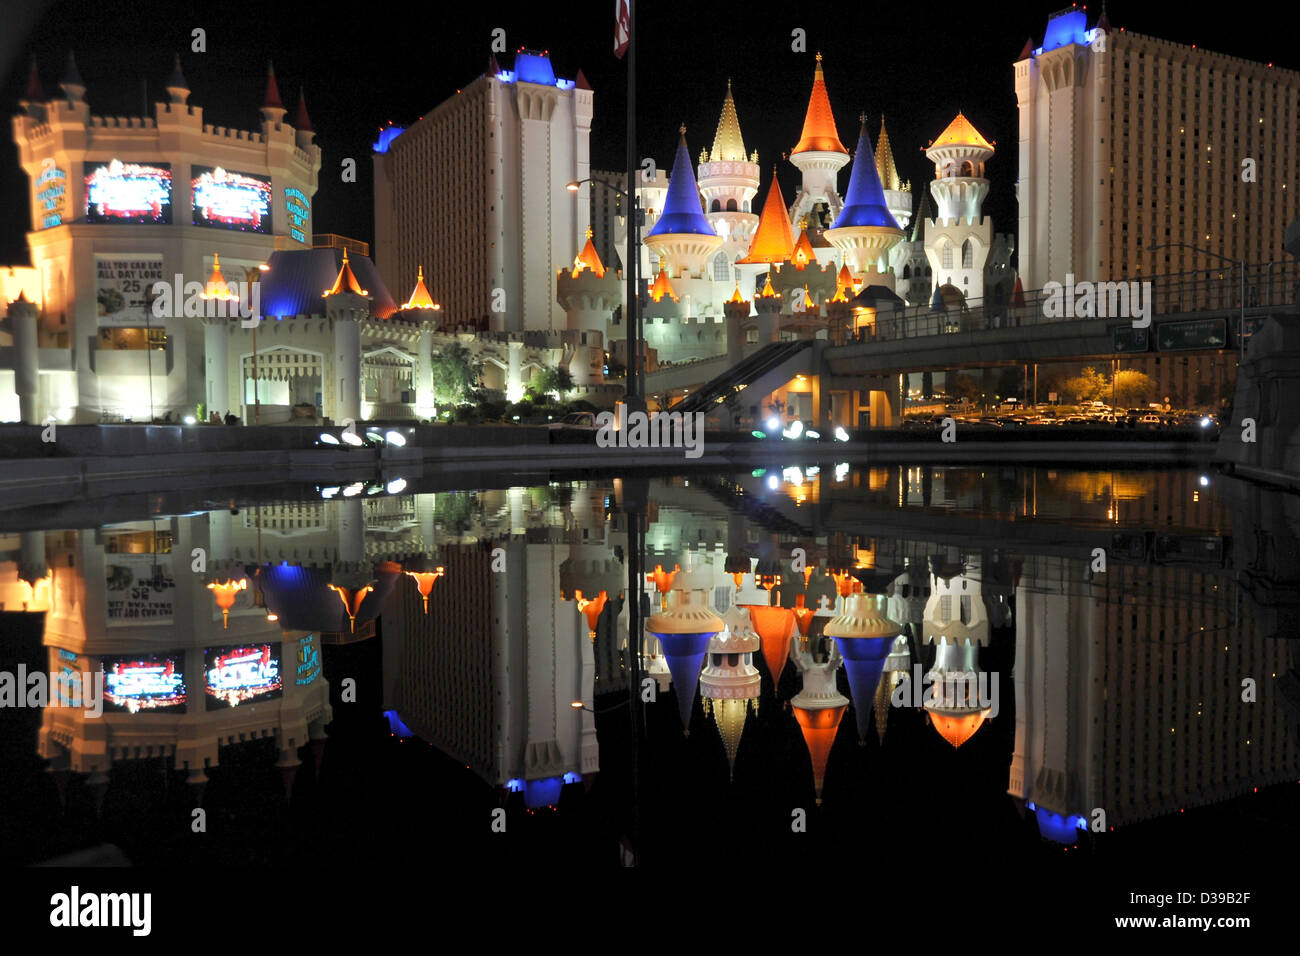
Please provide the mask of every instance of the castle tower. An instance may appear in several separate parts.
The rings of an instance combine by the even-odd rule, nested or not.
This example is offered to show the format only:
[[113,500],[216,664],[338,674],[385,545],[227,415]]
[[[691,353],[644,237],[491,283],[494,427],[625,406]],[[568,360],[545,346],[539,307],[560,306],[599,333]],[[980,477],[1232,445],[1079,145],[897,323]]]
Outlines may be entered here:
[[843,210],[825,235],[841,252],[855,279],[863,279],[867,285],[881,285],[894,290],[894,274],[888,265],[889,251],[903,236],[903,232],[889,211],[866,128],[866,116],[862,113],[859,141],[853,164]]
[[983,165],[994,155],[993,144],[987,141],[960,112],[953,122],[926,150],[926,156],[935,164],[935,178],[929,187],[938,209],[936,218],[926,226],[925,249],[937,285],[953,284],[970,299],[984,297],[984,269],[993,241],[993,223],[982,216],[982,202],[990,190]]
[[701,210],[698,187],[690,165],[683,125],[680,129],[681,136],[675,158],[663,211],[655,225],[644,238],[644,243],[659,259],[671,278],[684,277],[705,278],[709,277],[708,264],[723,242]]
[[734,631],[728,626],[712,638],[699,680],[705,715],[713,717],[723,742],[732,776],[734,772],[735,759],[750,708],[757,714],[762,678],[753,661],[753,654],[760,649],[760,638],[748,627]]
[[934,206],[929,191],[922,190],[917,202],[917,209],[913,218],[910,240],[899,244],[907,249],[907,257],[900,274],[904,283],[898,290],[910,305],[928,305],[931,301],[933,290],[933,270],[926,256],[925,231],[927,221],[934,218]]
[[803,173],[801,190],[790,210],[790,218],[794,222],[812,214],[816,203],[825,203],[833,221],[838,219],[842,204],[837,188],[837,173],[849,160],[848,151],[839,140],[821,66],[822,56],[818,53],[812,90],[800,140],[792,152],[789,160]]
[[581,386],[604,384],[604,339],[613,310],[621,304],[622,286],[619,276],[605,268],[592,242],[592,230],[588,226],[586,241],[571,270],[559,269],[556,278],[557,300],[566,313],[567,329],[563,334],[564,352],[574,384]]
[[729,81],[712,149],[703,153],[698,170],[698,186],[705,203],[707,220],[723,241],[723,250],[714,256],[711,277],[724,284],[733,281],[732,264],[747,252],[759,218],[750,208],[760,184],[756,150],[751,157],[746,154]]

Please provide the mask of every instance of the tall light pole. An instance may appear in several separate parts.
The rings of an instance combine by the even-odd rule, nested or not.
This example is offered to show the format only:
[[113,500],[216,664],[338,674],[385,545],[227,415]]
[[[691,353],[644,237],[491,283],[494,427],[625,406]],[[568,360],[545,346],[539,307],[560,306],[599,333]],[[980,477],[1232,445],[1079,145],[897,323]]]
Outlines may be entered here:
[[[624,313],[627,359],[625,403],[629,409],[640,408],[644,403],[644,379],[641,367],[641,330],[639,326],[639,301],[637,277],[639,260],[639,220],[641,215],[636,196],[604,180],[589,178],[566,183],[567,190],[576,193],[584,182],[599,185],[616,193],[626,204],[628,209],[627,260],[624,264],[627,289]],[[630,175],[636,174],[630,170]]]
[[[253,367],[254,381],[254,424],[260,423],[260,410],[258,368],[257,332],[262,316],[255,316],[256,320],[252,328]],[[255,282],[259,282],[263,272],[269,271],[269,265],[262,264],[258,266],[246,269],[246,282],[250,287]]]
[[1210,256],[1238,267],[1240,275],[1240,314],[1238,334],[1239,346],[1239,365],[1244,363],[1244,351],[1246,308],[1245,260],[1236,260],[1210,250],[1204,249],[1180,242],[1170,242],[1157,244],[1147,247],[1147,251],[1155,251],[1166,248],[1182,248]]

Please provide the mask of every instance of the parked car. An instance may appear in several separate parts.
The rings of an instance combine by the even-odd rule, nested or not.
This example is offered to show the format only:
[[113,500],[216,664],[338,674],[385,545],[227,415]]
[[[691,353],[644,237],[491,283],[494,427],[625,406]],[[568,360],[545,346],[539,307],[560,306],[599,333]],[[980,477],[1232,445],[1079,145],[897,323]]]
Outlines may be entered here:
[[599,427],[596,422],[596,413],[590,412],[575,412],[567,415],[559,422],[548,423],[545,427],[550,431],[565,430],[597,431]]

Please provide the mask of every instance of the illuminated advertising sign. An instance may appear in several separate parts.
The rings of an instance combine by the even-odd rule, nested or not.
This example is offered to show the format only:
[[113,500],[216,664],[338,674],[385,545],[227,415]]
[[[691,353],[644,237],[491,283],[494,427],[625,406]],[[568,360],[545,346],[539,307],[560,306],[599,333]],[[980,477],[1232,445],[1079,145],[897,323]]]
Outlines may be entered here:
[[280,671],[280,643],[205,648],[206,710],[222,710],[248,702],[274,699],[282,696],[282,685]]
[[136,253],[132,254],[97,254],[95,258],[97,317],[99,326],[133,327],[147,324],[151,315],[154,283],[163,280],[163,254]]
[[110,627],[172,624],[173,596],[175,586],[169,554],[107,553],[105,558],[106,614],[105,624]]
[[266,233],[271,229],[272,184],[268,178],[226,170],[222,168],[196,165],[192,167],[192,224],[249,232]]
[[136,713],[142,710],[184,712],[186,708],[186,688],[183,675],[184,652],[101,658],[104,675],[104,707],[106,712],[125,712]]
[[172,176],[170,163],[148,164],[124,163],[115,159],[106,164],[85,163],[86,223],[125,223],[172,224],[171,198]]
[[34,227],[38,230],[60,225],[64,222],[67,194],[67,176],[65,171],[51,165],[46,166],[36,182],[36,197],[38,220]]
[[310,203],[305,193],[296,188],[290,187],[285,189],[286,210],[291,237],[298,242],[307,243],[306,234],[310,212]]
[[314,634],[302,638],[299,643],[297,659],[296,684],[300,686],[310,685],[319,676],[321,668],[320,654]]

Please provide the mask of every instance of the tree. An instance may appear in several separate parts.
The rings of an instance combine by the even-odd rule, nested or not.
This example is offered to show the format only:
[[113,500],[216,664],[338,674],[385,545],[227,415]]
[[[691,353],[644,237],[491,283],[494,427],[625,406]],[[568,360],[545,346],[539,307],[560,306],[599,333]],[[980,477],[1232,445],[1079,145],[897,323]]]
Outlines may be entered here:
[[545,395],[554,394],[558,397],[573,388],[573,379],[567,369],[556,367],[545,367],[533,375],[525,390],[533,395],[535,401],[541,400]]
[[1155,387],[1151,378],[1143,372],[1132,369],[1120,369],[1115,376],[1113,389],[1116,405],[1122,407],[1142,407],[1149,401]]
[[466,400],[470,393],[478,384],[483,364],[474,361],[470,349],[459,343],[453,343],[433,355],[431,365],[434,399],[437,404],[456,404]]
[[1099,399],[1110,396],[1110,383],[1108,379],[1094,368],[1090,366],[1085,368],[1081,374],[1067,379],[1061,384],[1061,392],[1067,397],[1076,402],[1085,402]]
[[968,375],[960,373],[950,376],[947,386],[948,395],[965,399],[970,402],[975,402],[980,396],[982,392],[981,385]]

